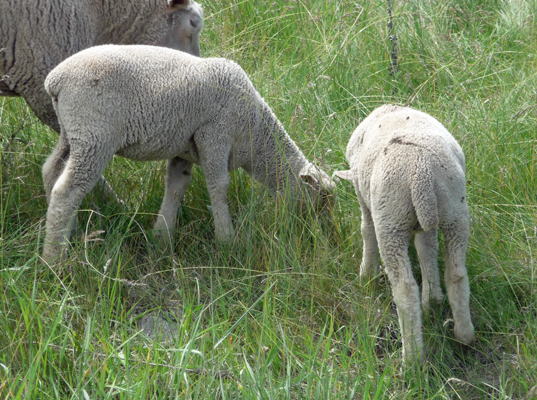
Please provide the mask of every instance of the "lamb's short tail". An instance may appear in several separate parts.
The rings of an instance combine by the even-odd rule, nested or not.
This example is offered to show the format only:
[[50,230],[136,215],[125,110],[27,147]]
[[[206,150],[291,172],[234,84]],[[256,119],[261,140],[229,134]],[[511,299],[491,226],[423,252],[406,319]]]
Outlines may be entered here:
[[438,205],[430,163],[426,154],[419,154],[417,160],[415,173],[412,177],[411,192],[412,203],[415,209],[416,215],[421,228],[425,231],[438,227],[439,222],[438,209]]
[[53,98],[57,98],[58,95],[60,91],[61,86],[61,74],[60,76],[56,75],[54,73],[50,73],[45,80],[44,85],[46,92]]

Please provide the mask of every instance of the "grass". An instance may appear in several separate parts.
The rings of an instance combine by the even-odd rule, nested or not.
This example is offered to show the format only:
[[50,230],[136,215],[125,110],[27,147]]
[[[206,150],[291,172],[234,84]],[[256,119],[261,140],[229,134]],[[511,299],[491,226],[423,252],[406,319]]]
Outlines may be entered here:
[[[461,351],[454,340],[447,301],[441,314],[423,321],[427,363],[421,368],[402,370],[401,347],[397,317],[385,277],[376,291],[362,285],[357,276],[361,255],[358,205],[351,185],[340,183],[333,230],[326,230],[313,218],[278,207],[265,190],[240,171],[231,174],[229,201],[238,237],[228,248],[215,243],[208,196],[200,169],[196,168],[180,214],[173,253],[153,255],[149,231],[163,195],[164,163],[137,163],[116,157],[105,174],[127,206],[119,208],[88,195],[79,214],[80,224],[68,261],[60,266],[48,266],[39,261],[46,204],[39,170],[58,136],[41,124],[21,99],[0,98],[0,391],[0,398],[199,399],[341,399],[406,398],[537,399],[537,165],[537,2],[533,0],[504,0],[392,1],[393,27],[388,29],[387,2],[311,1],[223,1],[203,2],[206,18],[202,41],[202,55],[232,58],[241,65],[308,158],[330,173],[346,168],[345,147],[352,131],[375,107],[388,102],[416,107],[433,115],[449,129],[465,150],[472,232],[467,261],[472,292],[471,309],[479,341],[471,351]],[[146,339],[136,327],[144,315],[158,315],[177,331],[171,344]],[[393,43],[389,36],[396,35],[398,66],[394,75],[389,73]]]

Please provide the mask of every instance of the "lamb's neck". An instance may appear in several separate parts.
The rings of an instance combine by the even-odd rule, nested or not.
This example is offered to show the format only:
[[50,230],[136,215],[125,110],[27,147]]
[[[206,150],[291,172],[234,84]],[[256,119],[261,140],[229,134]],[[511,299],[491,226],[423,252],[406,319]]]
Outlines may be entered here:
[[259,133],[257,136],[257,148],[262,150],[258,151],[259,157],[253,160],[253,164],[252,174],[255,179],[263,183],[274,193],[286,190],[295,191],[297,184],[300,179],[300,172],[309,162],[294,142],[288,135],[283,126],[273,113],[268,109],[264,114]]

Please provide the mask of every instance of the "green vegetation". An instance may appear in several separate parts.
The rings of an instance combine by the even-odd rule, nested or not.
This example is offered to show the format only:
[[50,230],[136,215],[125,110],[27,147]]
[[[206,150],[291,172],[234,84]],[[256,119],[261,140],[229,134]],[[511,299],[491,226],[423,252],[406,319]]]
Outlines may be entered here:
[[[94,193],[85,200],[68,262],[50,267],[39,261],[46,207],[40,170],[58,135],[41,124],[21,99],[0,98],[0,398],[19,399],[236,399],[507,398],[526,399],[537,398],[537,4],[536,0],[392,0],[393,27],[388,29],[387,1],[299,0],[220,1],[203,2],[206,18],[202,39],[202,55],[228,57],[241,65],[305,154],[329,173],[346,168],[345,149],[350,133],[367,114],[383,103],[407,104],[431,114],[443,123],[461,143],[467,158],[468,199],[472,215],[472,233],[467,263],[472,293],[471,308],[479,342],[469,352],[459,349],[453,338],[448,301],[436,317],[424,320],[426,365],[403,370],[397,317],[385,277],[376,291],[362,285],[357,276],[361,256],[360,213],[352,186],[340,183],[333,227],[325,228],[313,216],[297,215],[276,204],[267,191],[239,171],[231,174],[230,206],[238,236],[231,247],[215,243],[209,201],[201,172],[197,167],[180,216],[173,253],[155,255],[149,233],[163,194],[164,163],[137,163],[116,157],[105,175],[127,206],[122,208],[99,200]],[[159,315],[178,330],[173,343],[146,340],[135,326],[145,314]],[[396,35],[398,68],[390,74],[392,43],[389,35]]]

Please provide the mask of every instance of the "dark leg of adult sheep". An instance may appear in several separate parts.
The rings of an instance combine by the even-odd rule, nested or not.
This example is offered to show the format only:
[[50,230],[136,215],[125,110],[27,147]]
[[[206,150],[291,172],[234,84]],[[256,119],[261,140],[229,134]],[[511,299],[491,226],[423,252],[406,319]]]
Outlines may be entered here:
[[462,218],[443,227],[444,238],[446,247],[446,261],[445,280],[447,291],[449,301],[455,322],[454,331],[455,338],[460,342],[466,345],[470,346],[474,344],[476,339],[473,325],[471,319],[469,306],[470,298],[470,291],[467,270],[465,264],[469,233],[469,225],[468,218]]
[[403,359],[406,364],[414,360],[423,361],[422,349],[423,345],[421,311],[419,292],[419,288],[413,276],[408,251],[410,236],[409,232],[397,225],[385,224],[381,226],[376,224],[377,237],[382,260],[391,285],[395,304],[396,304],[403,345]]
[[215,238],[221,242],[231,242],[235,236],[231,218],[227,201],[227,192],[229,184],[229,174],[228,167],[231,150],[232,138],[224,137],[215,140],[215,132],[225,132],[231,124],[226,125],[224,120],[219,123],[215,123],[209,124],[199,129],[194,136],[194,141],[198,149],[200,165],[203,171],[211,202],[215,227]]
[[432,229],[426,232],[422,231],[416,233],[414,241],[417,252],[422,273],[422,306],[424,311],[428,313],[431,302],[435,304],[441,304],[443,300],[443,295],[440,283],[440,278],[438,266],[438,229]]
[[162,244],[172,242],[174,235],[177,214],[183,198],[190,183],[192,178],[192,163],[178,157],[167,161],[167,170],[165,182],[165,193],[161,208],[156,222],[154,228],[156,236]]
[[[46,237],[43,252],[43,259],[47,262],[52,262],[59,257],[67,245],[71,232],[76,213],[82,201],[95,185],[116,151],[105,141],[97,142],[91,145],[70,141],[70,155],[60,175],[57,168],[63,162],[60,158],[67,139],[62,135],[61,143],[58,144],[53,153],[47,160],[43,169],[43,179],[50,189],[49,202],[46,219]],[[95,158],[96,153],[99,157]]]
[[[42,175],[47,202],[50,206],[51,193],[54,186],[59,177],[62,173],[64,171],[65,165],[69,157],[70,149],[69,144],[65,136],[61,135],[53,151],[46,161],[42,168]],[[75,212],[69,220],[68,232],[72,232],[76,228],[77,216]]]
[[69,144],[65,136],[60,135],[58,142],[50,156],[47,159],[42,168],[42,175],[47,202],[50,203],[50,198],[51,192],[58,178],[62,173],[69,157],[70,149]]

